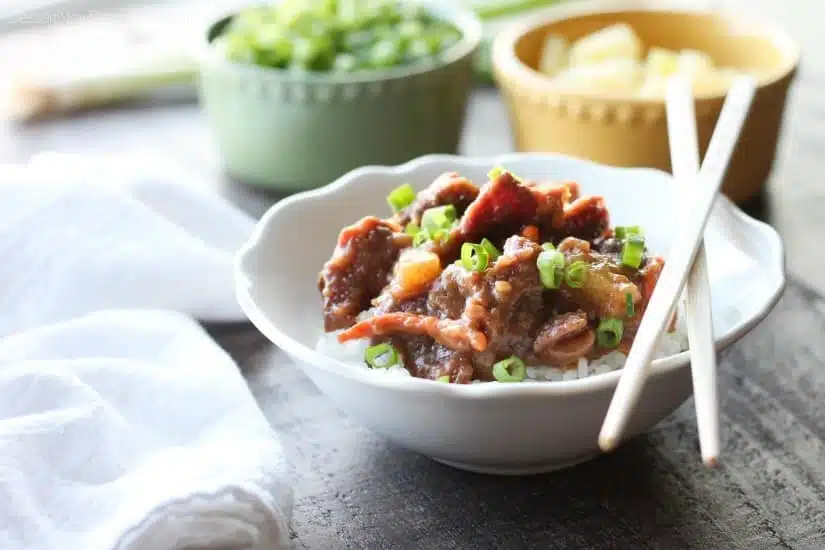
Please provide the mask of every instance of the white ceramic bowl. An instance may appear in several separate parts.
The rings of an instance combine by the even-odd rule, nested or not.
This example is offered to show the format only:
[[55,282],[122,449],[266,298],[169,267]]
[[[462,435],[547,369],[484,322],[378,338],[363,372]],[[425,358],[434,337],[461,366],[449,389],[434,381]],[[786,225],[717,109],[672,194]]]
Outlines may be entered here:
[[[491,383],[459,385],[381,374],[322,355],[314,350],[322,330],[321,301],[317,286],[318,272],[331,254],[340,229],[365,215],[389,215],[385,195],[404,181],[422,189],[442,172],[455,169],[480,184],[494,165],[501,165],[526,178],[576,180],[584,193],[605,196],[614,225],[642,224],[652,250],[665,256],[683,204],[669,175],[656,170],[615,168],[563,156],[543,154],[516,154],[493,158],[468,158],[452,156],[426,156],[397,167],[364,167],[351,172],[330,185],[283,200],[269,210],[239,254],[236,266],[237,293],[242,307],[258,329],[296,361],[319,389],[343,411],[392,442],[458,468],[487,473],[510,474],[540,473],[572,465],[598,454],[597,435],[620,372],[611,372],[577,380],[512,384]],[[769,313],[785,286],[783,247],[778,234],[770,227],[747,216],[721,195],[713,210],[706,233],[717,348],[725,348],[743,336]],[[639,405],[629,425],[629,434],[645,432],[682,404],[691,394],[688,352],[655,361]]]

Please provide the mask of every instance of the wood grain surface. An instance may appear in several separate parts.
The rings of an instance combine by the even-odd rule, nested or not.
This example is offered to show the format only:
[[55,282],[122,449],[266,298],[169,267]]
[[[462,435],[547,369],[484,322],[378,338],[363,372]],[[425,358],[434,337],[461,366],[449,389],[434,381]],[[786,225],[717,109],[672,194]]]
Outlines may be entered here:
[[[749,209],[776,226],[785,238],[791,280],[783,298],[767,320],[723,355],[721,364],[724,438],[723,465],[714,471],[700,465],[692,400],[645,437],[637,438],[610,455],[558,474],[526,478],[499,478],[459,472],[397,448],[360,427],[332,407],[299,370],[249,325],[209,327],[212,333],[237,360],[265,414],[279,432],[295,471],[296,504],[293,536],[296,548],[316,550],[359,549],[398,550],[578,549],[825,549],[825,355],[824,248],[825,106],[825,50],[816,21],[820,7],[816,1],[724,0],[725,8],[746,6],[789,27],[808,50],[791,102],[782,149],[767,193]],[[0,162],[18,162],[43,149],[102,153],[140,150],[160,152],[190,171],[194,181],[228,197],[256,217],[278,198],[237,185],[223,174],[220,159],[190,94],[169,96],[28,127],[0,126]],[[496,92],[485,88],[474,93],[462,149],[468,155],[498,154],[512,150],[506,112]],[[117,20],[114,34],[141,41],[148,19],[137,14]],[[19,59],[23,35],[0,41],[0,65]],[[69,42],[82,43],[88,32],[68,29]]]

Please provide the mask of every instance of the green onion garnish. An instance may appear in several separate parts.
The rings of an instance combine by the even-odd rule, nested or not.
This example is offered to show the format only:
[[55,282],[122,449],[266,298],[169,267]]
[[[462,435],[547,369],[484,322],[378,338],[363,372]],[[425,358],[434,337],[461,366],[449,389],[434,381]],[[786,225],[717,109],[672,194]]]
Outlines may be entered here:
[[469,271],[478,272],[482,272],[487,268],[489,261],[489,255],[482,245],[480,245],[469,243],[463,243],[461,250],[461,260],[463,267]]
[[545,250],[539,254],[536,262],[542,284],[545,288],[554,289],[559,288],[564,277],[564,273],[565,259],[562,253],[555,250]]
[[436,380],[437,382],[448,383],[450,382],[450,378],[449,375],[445,375],[438,377]]
[[584,285],[588,272],[588,266],[584,261],[578,260],[570,264],[565,271],[565,283],[572,288],[580,288]]
[[614,234],[617,239],[624,239],[631,235],[643,236],[643,232],[641,226],[617,226],[614,230]]
[[423,228],[433,235],[440,229],[449,229],[454,221],[456,220],[457,214],[455,206],[451,204],[432,208],[425,211],[422,216],[421,223]]
[[501,254],[494,244],[486,238],[483,238],[480,244],[488,254],[490,261],[495,261]]
[[626,305],[627,314],[628,318],[635,316],[635,307],[633,297],[630,292],[625,293]]
[[388,368],[394,365],[397,365],[399,361],[399,355],[393,346],[388,343],[382,343],[368,347],[365,353],[365,360],[368,365],[373,368]]
[[501,167],[501,166],[497,166],[492,169],[488,172],[488,177],[490,181],[494,180],[501,176],[501,174],[505,172],[504,168]]
[[602,319],[597,328],[597,342],[600,347],[607,348],[615,348],[620,344],[623,334],[623,324],[621,320],[617,319]]
[[526,368],[524,363],[518,356],[512,356],[494,364],[493,369],[493,375],[496,380],[500,382],[520,382],[524,380],[526,376]]
[[645,248],[645,242],[644,238],[638,235],[630,234],[625,241],[621,253],[621,263],[626,266],[636,269],[638,269],[641,263]]
[[547,250],[551,251],[555,250],[555,246],[550,242],[546,242],[541,245],[541,246],[543,250]]
[[414,235],[413,242],[413,247],[419,247],[426,243],[426,242],[430,240],[430,237],[427,231],[423,229],[419,229],[417,233]]
[[498,178],[504,173],[509,173],[512,178],[518,181],[521,181],[521,179],[510,171],[500,166],[497,166],[488,172],[488,177],[490,181],[496,180]]
[[439,243],[446,243],[449,239],[449,231],[446,229],[438,229],[432,236],[432,241]]
[[392,209],[396,212],[399,212],[408,206],[415,200],[416,194],[414,190],[410,184],[403,184],[395,189],[387,196],[387,200]]
[[421,228],[414,222],[409,222],[405,228],[405,233],[409,235],[415,236],[419,233]]

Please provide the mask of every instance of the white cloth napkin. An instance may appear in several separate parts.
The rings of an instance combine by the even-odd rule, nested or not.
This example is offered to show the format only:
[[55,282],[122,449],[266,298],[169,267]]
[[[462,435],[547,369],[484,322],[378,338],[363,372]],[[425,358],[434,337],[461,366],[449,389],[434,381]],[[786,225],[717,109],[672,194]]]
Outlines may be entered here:
[[137,155],[102,159],[46,153],[35,158],[28,166],[0,166],[0,336],[39,325],[64,320],[91,311],[110,308],[154,308],[181,311],[205,321],[228,321],[245,319],[235,298],[232,268],[233,255],[253,230],[253,220],[213,193],[182,182],[183,176],[171,166],[161,165],[158,159]]
[[236,365],[193,320],[242,320],[232,284],[232,256],[252,229],[253,221],[211,193],[180,182],[180,175],[150,158],[137,156],[103,159],[45,154],[26,166],[0,166],[0,509],[0,548],[12,550],[104,550],[231,549],[268,550],[288,547],[292,494],[281,446],[253,398]]

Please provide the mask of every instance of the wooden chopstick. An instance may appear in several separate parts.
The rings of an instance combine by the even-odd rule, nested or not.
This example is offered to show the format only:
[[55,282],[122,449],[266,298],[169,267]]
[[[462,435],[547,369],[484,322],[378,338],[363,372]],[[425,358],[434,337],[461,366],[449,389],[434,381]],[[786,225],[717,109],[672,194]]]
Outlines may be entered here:
[[[702,239],[699,244],[694,263],[688,276],[685,294],[686,321],[690,351],[691,369],[701,455],[704,463],[709,466],[716,466],[720,452],[719,408],[717,389],[717,365],[713,331],[710,288],[705,247]],[[689,195],[689,189],[700,169],[698,142],[692,84],[686,77],[673,77],[667,85],[666,106],[670,153],[673,174],[679,185],[683,186],[682,193]]]
[[688,202],[685,216],[675,236],[664,267],[641,322],[604,420],[598,441],[602,451],[609,451],[615,448],[624,432],[631,414],[638,400],[646,378],[655,347],[671,316],[691,268],[713,204],[723,179],[751,105],[755,91],[755,80],[748,76],[741,76],[734,81],[728,93],[711,140],[701,171],[691,185],[694,189]]

